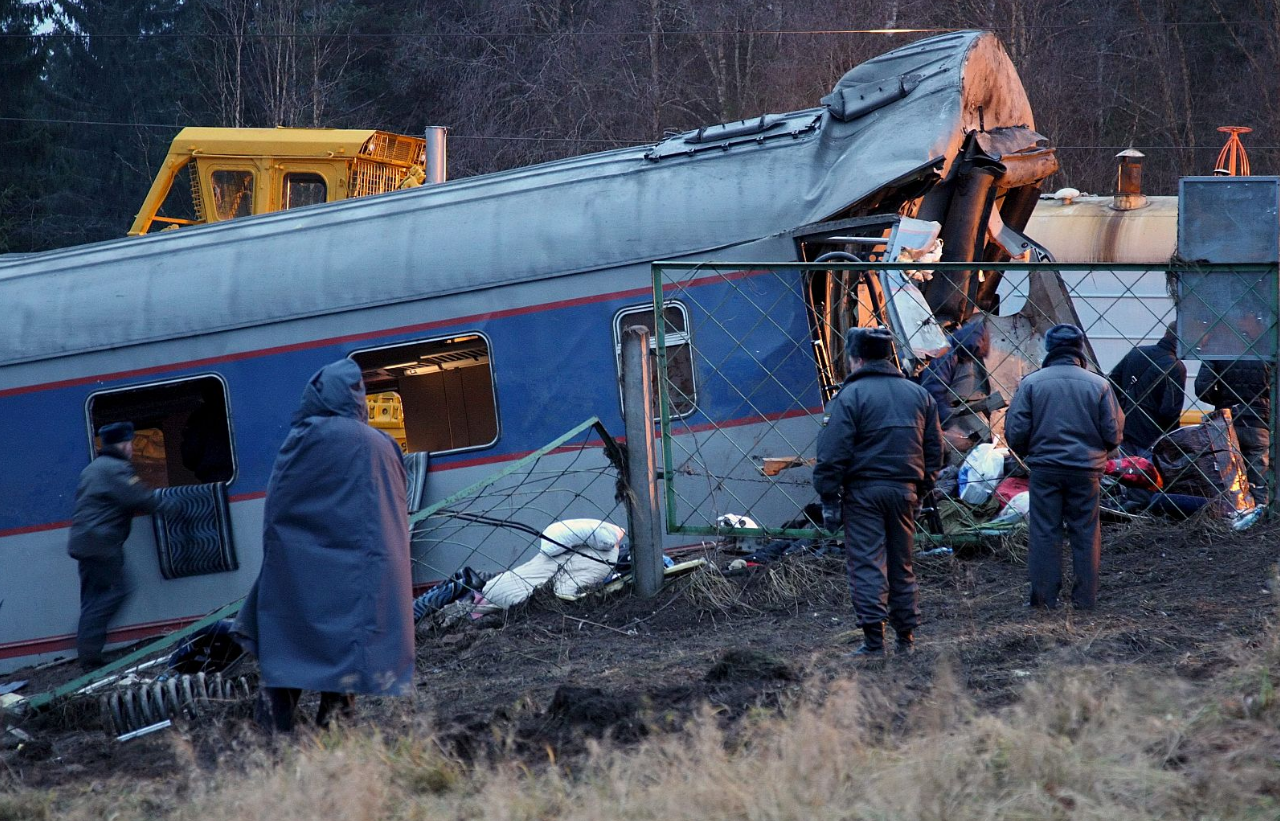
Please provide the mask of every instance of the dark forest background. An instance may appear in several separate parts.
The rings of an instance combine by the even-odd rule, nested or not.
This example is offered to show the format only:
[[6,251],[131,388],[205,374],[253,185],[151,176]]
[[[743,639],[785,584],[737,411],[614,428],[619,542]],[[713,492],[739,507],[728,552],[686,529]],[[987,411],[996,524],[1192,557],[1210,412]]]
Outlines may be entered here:
[[659,138],[664,132],[814,105],[848,67],[927,33],[852,33],[849,28],[989,28],[999,32],[1023,78],[1042,132],[1061,148],[1063,169],[1051,184],[1108,194],[1117,150],[1133,145],[1147,153],[1146,186],[1149,193],[1174,193],[1179,175],[1210,172],[1222,140],[1218,125],[1246,125],[1254,173],[1277,173],[1280,136],[1280,0],[556,0],[20,0],[0,0],[0,251],[31,251],[121,236],[126,231],[177,128],[184,125],[373,127],[417,135],[426,124],[450,127],[449,175],[461,177]]

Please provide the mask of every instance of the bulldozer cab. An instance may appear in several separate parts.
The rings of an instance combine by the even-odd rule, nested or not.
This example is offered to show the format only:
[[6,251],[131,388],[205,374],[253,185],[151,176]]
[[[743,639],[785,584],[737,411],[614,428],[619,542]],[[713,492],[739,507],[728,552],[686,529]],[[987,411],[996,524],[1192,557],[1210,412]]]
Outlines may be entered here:
[[391,191],[421,184],[424,178],[426,139],[373,130],[341,129],[290,129],[184,128],[173,141],[164,162],[127,235],[134,236]]

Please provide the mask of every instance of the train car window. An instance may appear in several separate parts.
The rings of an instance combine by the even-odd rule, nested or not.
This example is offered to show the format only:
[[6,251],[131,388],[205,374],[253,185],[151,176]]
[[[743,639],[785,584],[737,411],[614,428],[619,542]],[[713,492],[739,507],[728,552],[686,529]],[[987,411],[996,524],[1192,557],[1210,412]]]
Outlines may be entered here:
[[[136,431],[133,461],[140,477],[153,487],[171,487],[231,481],[236,472],[225,384],[219,377],[208,375],[191,378],[100,392],[89,396],[87,410],[92,432],[109,422],[132,421]],[[100,444],[95,434],[91,432],[95,453]]]
[[251,215],[253,210],[254,173],[247,170],[214,170],[211,175],[211,185],[215,219],[220,221]]
[[283,208],[288,209],[323,203],[327,201],[327,186],[323,177],[314,173],[286,173],[284,177]]
[[479,334],[465,334],[352,353],[351,358],[361,367],[367,391],[371,425],[386,432],[398,441],[405,452],[444,453],[489,446],[497,441],[499,429],[489,341]]
[[[670,392],[670,411],[673,417],[685,417],[696,409],[696,389],[687,308],[681,303],[672,301],[665,304],[663,309],[667,362],[667,382]],[[657,338],[652,306],[623,309],[615,316],[613,330],[618,371],[621,375],[622,332],[625,327],[642,326],[650,331],[652,368],[655,381],[653,388],[655,403],[658,401],[657,370]],[[661,412],[655,404],[654,418],[658,418]]]

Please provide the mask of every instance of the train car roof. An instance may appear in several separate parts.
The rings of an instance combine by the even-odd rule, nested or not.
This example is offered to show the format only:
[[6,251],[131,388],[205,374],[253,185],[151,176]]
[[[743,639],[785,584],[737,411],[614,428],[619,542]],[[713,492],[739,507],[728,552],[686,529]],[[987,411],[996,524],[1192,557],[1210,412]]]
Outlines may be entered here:
[[0,366],[180,338],[657,260],[697,256],[832,218],[890,186],[944,172],[969,130],[1035,126],[1022,84],[996,36],[971,30],[928,38],[884,54],[848,71],[819,107],[685,132],[650,146],[620,149],[393,193],[0,260],[0,301],[10,314],[0,326]]

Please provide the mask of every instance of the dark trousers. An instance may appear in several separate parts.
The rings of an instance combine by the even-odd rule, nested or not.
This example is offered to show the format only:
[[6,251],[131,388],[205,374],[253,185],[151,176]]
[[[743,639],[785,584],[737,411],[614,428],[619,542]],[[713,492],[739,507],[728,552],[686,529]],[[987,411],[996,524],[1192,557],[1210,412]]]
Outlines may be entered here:
[[1100,474],[1092,471],[1053,470],[1032,466],[1030,474],[1029,544],[1028,567],[1031,588],[1030,603],[1034,606],[1056,607],[1062,584],[1062,560],[1061,551],[1064,524],[1071,548],[1074,577],[1072,600],[1076,608],[1091,609],[1096,603],[1100,557]]
[[[259,701],[256,718],[258,724],[266,729],[284,733],[292,732],[297,705],[302,693],[301,689],[264,687]],[[323,728],[328,728],[332,715],[336,711],[346,719],[354,714],[355,696],[351,694],[343,694],[331,692],[322,692],[316,720],[316,724]]]
[[854,610],[860,626],[869,626],[882,623],[887,619],[896,632],[915,630],[919,617],[917,585],[912,566],[912,547],[915,529],[916,488],[910,484],[878,483],[846,487],[843,509],[847,566]]
[[123,555],[116,557],[79,559],[80,591],[81,610],[77,634],[77,652],[81,666],[96,666],[101,664],[108,625],[129,595],[130,589],[124,571]]

